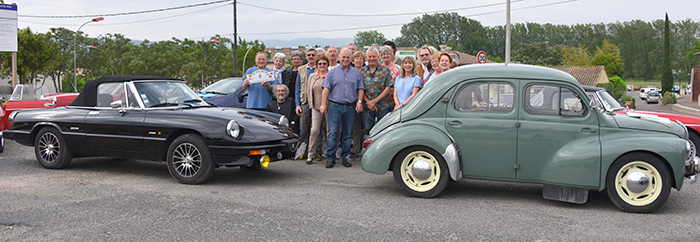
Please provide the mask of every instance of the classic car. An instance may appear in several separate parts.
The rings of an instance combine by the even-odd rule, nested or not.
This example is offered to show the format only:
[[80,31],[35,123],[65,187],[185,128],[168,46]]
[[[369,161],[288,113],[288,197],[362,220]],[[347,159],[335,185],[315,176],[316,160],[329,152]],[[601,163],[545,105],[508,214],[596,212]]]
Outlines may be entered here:
[[66,106],[72,102],[78,95],[78,93],[48,93],[47,88],[34,88],[33,85],[23,84],[18,84],[14,88],[9,100],[2,106],[2,110],[0,112],[0,134],[0,152],[4,152],[4,137],[2,131],[9,127],[8,120],[9,115],[18,110],[33,109],[40,109],[60,107]]
[[6,132],[6,137],[24,145],[33,146],[39,164],[47,168],[54,169],[67,167],[73,157],[88,157],[101,156],[166,161],[170,174],[181,183],[196,184],[204,182],[211,177],[215,168],[221,166],[238,166],[242,168],[258,169],[267,167],[270,162],[285,159],[294,155],[296,136],[289,128],[286,117],[272,113],[240,109],[215,107],[205,102],[181,80],[161,77],[143,76],[108,76],[87,82],[79,96],[68,106],[54,109],[18,111],[9,116],[10,127]]
[[205,101],[216,106],[223,107],[227,107],[246,108],[247,100],[246,94],[245,92],[241,94],[242,88],[242,77],[232,77],[218,81],[211,85],[203,89],[198,93],[202,98]]
[[[613,203],[623,211],[636,212],[651,212],[661,207],[669,195],[671,188],[681,189],[685,176],[694,180],[700,161],[688,137],[689,133],[685,125],[662,118],[652,120],[636,118],[608,111],[590,99],[579,83],[569,74],[552,68],[515,64],[480,64],[460,67],[447,71],[428,84],[406,105],[386,116],[371,129],[368,139],[363,143],[362,170],[382,175],[391,169],[396,184],[410,196],[433,197],[441,193],[450,181],[467,178],[543,184],[543,198],[581,204],[587,201],[589,191],[606,191]],[[494,105],[491,101],[501,95],[513,95],[513,105]]]
[[695,147],[700,147],[700,117],[668,113],[648,111],[644,111],[632,109],[628,109],[628,108],[619,104],[604,88],[589,86],[582,86],[592,100],[596,100],[600,104],[599,107],[607,111],[621,114],[625,114],[629,113],[629,116],[638,117],[652,118],[659,117],[666,118],[674,122],[679,122],[684,124],[688,128],[689,134],[689,139]]

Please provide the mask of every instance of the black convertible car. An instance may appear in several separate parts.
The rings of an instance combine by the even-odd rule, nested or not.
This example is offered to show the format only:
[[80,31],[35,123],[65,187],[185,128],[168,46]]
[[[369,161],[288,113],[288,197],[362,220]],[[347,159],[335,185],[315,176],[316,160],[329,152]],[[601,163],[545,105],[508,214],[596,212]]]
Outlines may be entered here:
[[54,169],[67,167],[73,157],[94,157],[99,156],[167,161],[170,174],[181,183],[198,184],[210,178],[217,166],[239,166],[246,169],[259,169],[267,166],[269,162],[293,157],[297,136],[289,129],[287,119],[279,114],[242,109],[216,107],[205,102],[180,79],[146,76],[108,76],[87,82],[79,96],[67,107],[51,109],[17,111],[9,117],[10,127],[5,133],[6,138],[14,140],[23,145],[34,146],[37,159],[43,167]]

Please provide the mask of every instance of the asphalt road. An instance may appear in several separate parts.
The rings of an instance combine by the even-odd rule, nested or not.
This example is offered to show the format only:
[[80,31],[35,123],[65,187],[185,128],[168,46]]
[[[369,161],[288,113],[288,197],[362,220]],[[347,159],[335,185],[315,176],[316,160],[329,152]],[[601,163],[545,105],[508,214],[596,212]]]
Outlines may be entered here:
[[632,214],[623,212],[615,207],[604,192],[591,192],[587,204],[580,205],[542,199],[542,185],[470,180],[454,181],[438,198],[428,199],[406,197],[397,187],[391,174],[376,175],[363,172],[356,161],[351,169],[340,166],[327,170],[322,163],[307,165],[302,161],[283,161],[272,163],[268,169],[259,171],[246,171],[235,168],[218,168],[210,182],[200,185],[182,185],[171,178],[164,163],[103,158],[75,159],[69,168],[61,170],[46,170],[36,162],[32,149],[10,141],[0,156],[0,241],[142,241],[209,241],[213,240],[246,241],[559,241],[632,241],[638,240],[695,241],[700,240],[700,211],[700,184],[691,185],[686,181],[682,191],[672,190],[666,204],[654,214]]

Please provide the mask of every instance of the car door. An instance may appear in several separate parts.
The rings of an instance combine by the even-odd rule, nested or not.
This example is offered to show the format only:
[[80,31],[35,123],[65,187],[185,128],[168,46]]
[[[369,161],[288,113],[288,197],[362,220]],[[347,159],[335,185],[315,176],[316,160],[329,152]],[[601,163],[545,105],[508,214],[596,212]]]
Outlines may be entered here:
[[465,177],[497,178],[502,179],[514,179],[516,174],[514,168],[516,161],[516,152],[517,130],[516,123],[518,110],[514,108],[513,100],[517,100],[517,80],[499,79],[480,80],[465,82],[456,87],[458,91],[454,92],[451,103],[447,107],[445,119],[445,128],[456,141],[461,152],[462,164],[462,170]]
[[533,80],[521,80],[522,104],[519,114],[519,124],[517,140],[517,179],[526,181],[541,182],[564,185],[568,184],[582,186],[599,187],[600,157],[601,149],[600,145],[598,119],[597,114],[590,110],[583,91],[578,87],[552,81],[540,82]]
[[[136,97],[128,86],[121,82],[117,83],[102,83],[97,88],[97,106],[86,115],[86,124],[88,131],[86,136],[88,143],[91,148],[105,151],[128,152],[143,152],[145,149],[143,140],[144,124],[146,113],[140,106]],[[115,101],[121,101],[123,107],[113,108],[109,104]]]

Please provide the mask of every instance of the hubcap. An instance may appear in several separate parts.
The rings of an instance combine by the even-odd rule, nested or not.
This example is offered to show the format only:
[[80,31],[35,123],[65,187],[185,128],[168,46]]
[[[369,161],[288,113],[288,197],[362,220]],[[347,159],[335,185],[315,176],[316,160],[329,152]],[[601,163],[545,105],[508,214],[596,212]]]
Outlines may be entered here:
[[57,161],[60,150],[60,144],[58,138],[52,133],[46,133],[41,136],[38,145],[40,158],[46,163],[53,163]]
[[423,151],[414,151],[407,155],[403,160],[401,166],[401,176],[404,184],[412,190],[419,192],[425,192],[434,188],[437,184],[440,178],[440,168],[437,159],[427,152]]
[[645,173],[637,171],[632,173],[627,177],[626,184],[630,191],[634,193],[640,193],[645,191],[649,186],[649,179],[646,175]]
[[640,161],[636,161],[628,163],[617,172],[615,182],[615,189],[622,200],[631,205],[636,206],[643,206],[648,205],[655,201],[660,194],[662,187],[662,183],[661,176],[656,168],[646,162]]
[[202,159],[201,155],[198,149],[193,144],[189,143],[182,143],[175,148],[173,155],[173,165],[176,171],[179,175],[183,177],[188,178],[195,176],[199,171],[201,169]]
[[411,168],[411,170],[414,176],[419,179],[424,180],[428,179],[430,177],[432,169],[429,162],[425,160],[420,159],[420,160],[415,161]]

